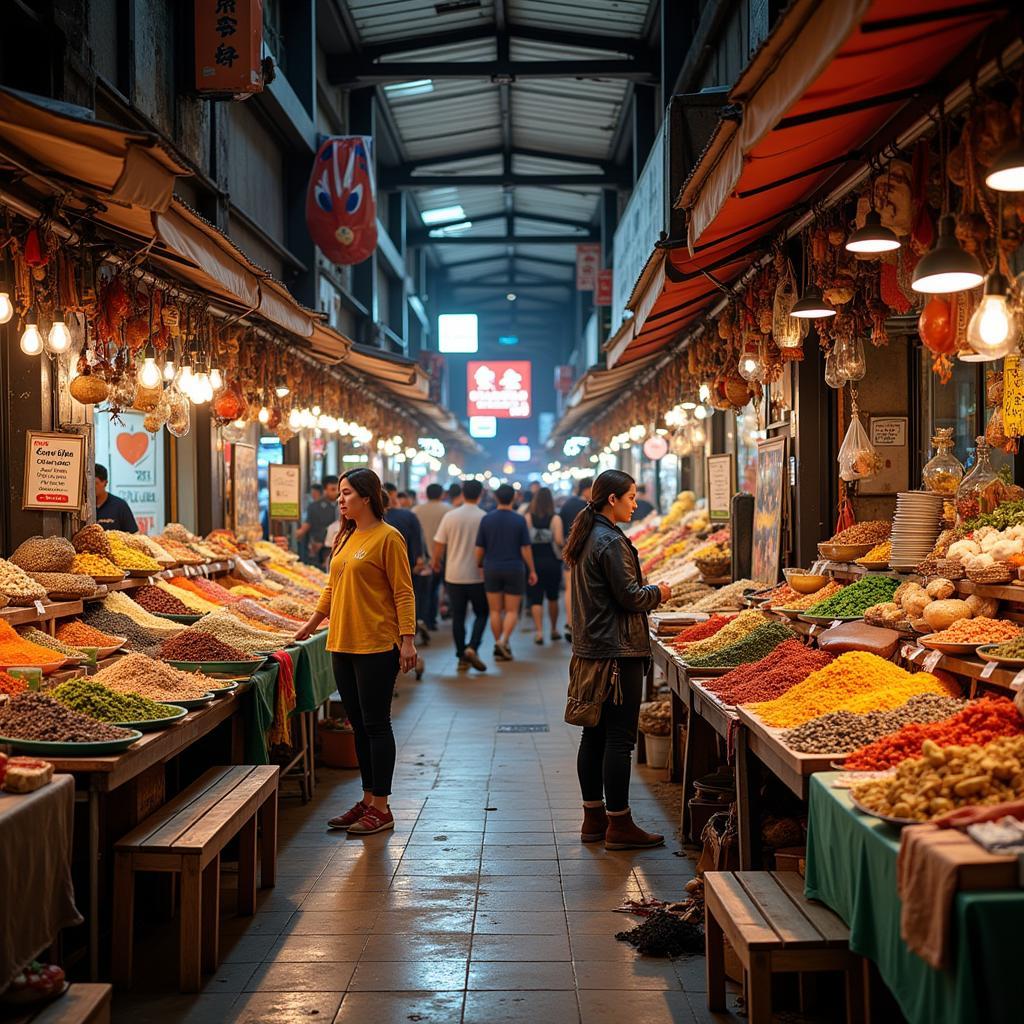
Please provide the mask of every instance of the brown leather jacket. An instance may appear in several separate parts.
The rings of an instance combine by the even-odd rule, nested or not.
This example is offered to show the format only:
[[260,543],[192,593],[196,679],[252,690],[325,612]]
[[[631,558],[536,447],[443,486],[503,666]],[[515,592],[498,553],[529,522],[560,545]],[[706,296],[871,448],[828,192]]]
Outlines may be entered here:
[[651,653],[647,613],[660,603],[661,595],[658,586],[644,585],[638,553],[626,536],[605,516],[597,514],[594,526],[572,571],[572,625],[573,651],[578,657],[594,659],[634,657],[649,657]]

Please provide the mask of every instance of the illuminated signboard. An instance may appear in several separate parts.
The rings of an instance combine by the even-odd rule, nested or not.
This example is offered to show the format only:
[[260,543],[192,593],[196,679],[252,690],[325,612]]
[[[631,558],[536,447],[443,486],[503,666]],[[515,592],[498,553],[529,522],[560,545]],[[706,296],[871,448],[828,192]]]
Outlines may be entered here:
[[531,447],[527,444],[514,444],[508,446],[507,453],[510,462],[529,462],[531,459]]
[[527,361],[472,361],[467,364],[467,412],[470,417],[491,416],[498,418],[528,418],[531,414],[531,364]]
[[494,438],[496,435],[496,418],[493,416],[471,416],[469,422],[469,431],[471,436],[475,438]]

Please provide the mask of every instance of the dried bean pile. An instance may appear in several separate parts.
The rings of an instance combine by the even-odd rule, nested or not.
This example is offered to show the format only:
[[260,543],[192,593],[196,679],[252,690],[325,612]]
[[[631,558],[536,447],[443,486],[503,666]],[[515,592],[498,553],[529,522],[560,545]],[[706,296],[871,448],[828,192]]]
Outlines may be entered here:
[[86,624],[105,633],[127,637],[126,650],[140,652],[155,648],[168,638],[167,631],[155,631],[140,625],[127,615],[108,611],[101,607],[94,606],[86,609],[82,617]]
[[133,598],[141,607],[150,612],[157,613],[180,615],[192,614],[189,608],[180,599],[156,586],[148,584],[133,591]]
[[705,944],[703,929],[699,925],[688,922],[665,910],[657,910],[642,923],[633,929],[617,933],[615,938],[633,945],[641,955],[673,958],[681,956],[695,956],[704,954]]
[[792,749],[805,753],[848,753],[899,730],[910,723],[923,723],[940,721],[958,712],[964,705],[964,701],[929,693],[915,696],[899,707],[888,711],[872,711],[860,714],[844,711],[826,714],[785,732],[782,737],[783,742]]
[[165,641],[160,650],[160,657],[166,660],[198,662],[233,661],[253,660],[245,652],[224,643],[209,633],[201,631],[188,631],[188,633]]
[[129,730],[99,722],[88,716],[71,710],[58,701],[37,692],[25,692],[0,705],[0,735],[11,738],[52,742],[98,742],[122,739],[131,735]]
[[129,654],[97,673],[91,679],[122,693],[134,693],[158,701],[191,700],[200,699],[210,691],[211,679],[198,673],[188,673],[141,654]]
[[153,615],[129,597],[124,593],[115,591],[107,595],[102,604],[103,609],[112,613],[124,615],[130,618],[137,624],[147,629],[163,633],[164,638],[180,631],[182,627],[165,619],[161,619]]
[[787,639],[764,658],[751,664],[742,665],[725,675],[703,681],[702,685],[713,692],[726,704],[734,706],[748,702],[770,700],[780,695],[815,671],[832,661],[834,656],[827,652],[807,647],[797,639]]
[[728,667],[740,665],[761,660],[783,642],[796,636],[790,628],[778,622],[770,622],[759,627],[738,642],[714,653],[692,659],[687,658],[687,663],[695,668]]
[[131,722],[150,721],[168,717],[169,711],[168,706],[133,693],[119,693],[94,680],[79,678],[65,681],[47,694],[71,709],[103,722]]
[[71,658],[81,658],[80,650],[34,627],[30,627],[21,631],[21,635],[30,642],[50,649]]

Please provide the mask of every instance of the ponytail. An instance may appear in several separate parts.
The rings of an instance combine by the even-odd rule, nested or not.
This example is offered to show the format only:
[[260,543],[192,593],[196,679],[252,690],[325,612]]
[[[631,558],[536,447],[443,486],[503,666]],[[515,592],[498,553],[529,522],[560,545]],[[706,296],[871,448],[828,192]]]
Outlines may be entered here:
[[583,548],[593,528],[597,515],[605,509],[611,496],[621,497],[626,494],[636,481],[628,474],[617,470],[607,470],[599,475],[593,483],[591,499],[575,518],[568,538],[563,549],[563,560],[571,566],[577,563],[582,553]]

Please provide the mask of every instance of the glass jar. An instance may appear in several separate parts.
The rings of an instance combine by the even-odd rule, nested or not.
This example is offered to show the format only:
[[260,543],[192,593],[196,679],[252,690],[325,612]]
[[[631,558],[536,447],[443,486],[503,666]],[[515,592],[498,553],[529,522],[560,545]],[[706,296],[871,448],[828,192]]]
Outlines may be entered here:
[[935,453],[929,462],[922,468],[922,484],[925,490],[951,497],[956,494],[964,475],[964,468],[952,452],[955,444],[954,435],[954,428],[938,428],[932,439],[932,445]]
[[956,493],[956,504],[957,522],[960,524],[978,515],[992,512],[997,507],[1003,488],[998,476],[990,464],[989,455],[990,448],[983,435],[976,438],[976,461],[970,472],[963,478]]
[[844,383],[843,379],[839,377],[837,366],[837,350],[838,346],[834,344],[827,354],[825,359],[824,376],[825,383],[830,387],[834,389],[838,389],[842,387]]
[[836,373],[841,382],[854,382],[863,379],[866,373],[866,358],[863,343],[859,336],[855,335],[841,338],[837,343],[836,366]]

